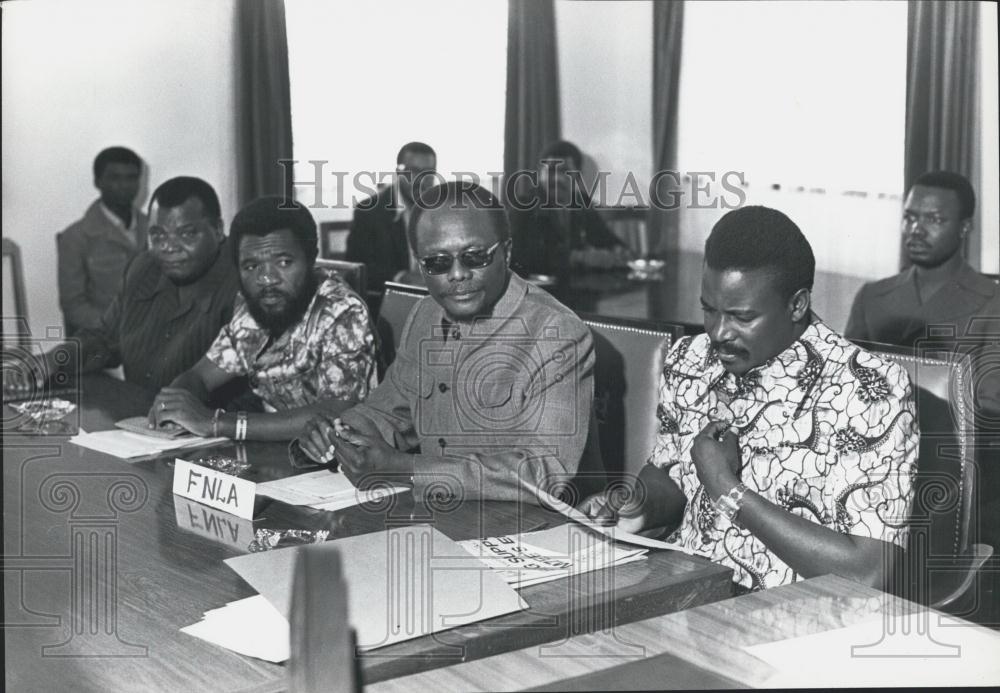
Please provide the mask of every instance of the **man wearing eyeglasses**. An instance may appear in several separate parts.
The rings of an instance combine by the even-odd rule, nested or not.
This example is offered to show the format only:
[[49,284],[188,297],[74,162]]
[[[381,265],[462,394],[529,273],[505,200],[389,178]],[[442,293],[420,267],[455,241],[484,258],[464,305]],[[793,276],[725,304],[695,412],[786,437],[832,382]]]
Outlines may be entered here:
[[964,257],[963,246],[972,224],[976,201],[972,186],[965,177],[951,172],[937,171],[924,174],[917,179],[906,196],[902,224],[904,247],[912,266],[895,276],[863,285],[855,298],[845,333],[847,338],[910,346],[917,340],[926,337],[929,325],[946,325],[952,327],[956,337],[966,336],[973,318],[980,318],[979,334],[989,322],[993,331],[1000,328],[1000,286],[971,267]]
[[436,154],[430,146],[421,142],[411,142],[404,145],[397,154],[397,165],[393,183],[356,205],[347,241],[346,260],[366,264],[369,291],[382,293],[386,280],[420,283],[421,277],[407,244],[406,229],[415,206],[414,198],[433,185],[436,178]]
[[126,268],[120,290],[105,311],[97,328],[86,329],[77,334],[80,346],[79,362],[59,363],[56,356],[65,351],[56,347],[45,358],[4,370],[4,390],[24,391],[58,372],[89,372],[122,365],[126,380],[154,390],[170,383],[176,376],[193,366],[211,345],[220,328],[230,320],[238,285],[238,275],[227,253],[219,200],[212,186],[199,178],[180,176],[166,181],[152,194],[150,205],[149,250],[136,256]]
[[599,450],[588,442],[593,385],[594,352],[589,330],[571,311],[509,270],[510,230],[502,205],[484,188],[450,183],[428,190],[410,228],[410,243],[430,294],[413,308],[404,326],[398,353],[384,380],[363,403],[343,413],[339,419],[320,414],[306,428],[298,442],[307,456],[319,462],[334,462],[358,485],[377,479],[412,484],[416,497],[439,496],[509,500],[528,498],[527,485],[561,491],[571,484],[579,471],[600,470]]

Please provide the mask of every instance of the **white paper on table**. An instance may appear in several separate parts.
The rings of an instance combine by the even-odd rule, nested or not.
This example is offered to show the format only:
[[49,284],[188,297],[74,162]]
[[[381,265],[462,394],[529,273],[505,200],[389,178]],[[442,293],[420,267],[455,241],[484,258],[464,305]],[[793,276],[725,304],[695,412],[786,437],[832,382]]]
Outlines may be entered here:
[[649,548],[664,549],[680,552],[689,555],[710,558],[708,554],[670,543],[645,537],[618,529],[616,526],[608,526],[599,524],[590,519],[587,515],[544,491],[527,483],[526,488],[537,496],[539,500],[575,522],[603,535],[613,540]]
[[850,687],[999,686],[1000,680],[1000,634],[964,621],[922,609],[912,614],[868,620],[851,626],[774,642],[745,647],[745,651],[773,666],[778,672],[762,683],[768,687],[821,687],[825,688]]
[[[338,550],[343,557],[342,568],[348,603],[348,620],[356,632],[358,647],[368,650],[522,610],[528,606],[511,587],[441,532],[427,525],[413,525],[369,534],[347,537],[316,545],[310,550]],[[223,561],[286,617],[290,611],[296,553],[305,547],[291,547],[230,558]]]
[[68,441],[83,447],[125,459],[156,456],[169,452],[216,445],[228,441],[225,437],[210,438],[195,436],[187,436],[174,439],[165,439],[142,435],[119,429],[89,433],[81,432]]
[[550,581],[643,559],[647,550],[624,548],[598,537],[581,547],[575,542],[571,543],[569,524],[554,528],[540,531],[461,541],[457,543],[499,574],[508,583],[518,589]]
[[344,474],[322,470],[316,471],[258,484],[256,493],[293,505],[302,505],[329,511],[380,500],[387,496],[408,490],[407,487],[385,485],[363,491],[359,491]]
[[224,607],[205,612],[202,621],[181,629],[182,632],[242,654],[277,663],[283,662],[289,658],[289,623],[262,595],[256,595],[245,599],[231,602]]

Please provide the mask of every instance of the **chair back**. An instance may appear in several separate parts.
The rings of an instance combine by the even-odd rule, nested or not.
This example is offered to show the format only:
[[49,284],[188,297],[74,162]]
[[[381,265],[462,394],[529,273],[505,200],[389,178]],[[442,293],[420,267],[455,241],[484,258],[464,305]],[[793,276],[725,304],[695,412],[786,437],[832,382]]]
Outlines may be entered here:
[[27,346],[30,341],[30,337],[23,269],[20,250],[15,242],[7,238],[2,238],[2,346]]
[[665,357],[672,345],[683,333],[681,326],[667,323],[584,314],[580,316],[591,329],[595,351],[595,390],[594,405],[602,456],[606,473],[612,482],[626,474],[638,474],[655,444],[657,428],[658,387]]
[[345,259],[347,247],[347,238],[350,231],[351,221],[330,221],[321,223],[319,229],[321,250],[320,254],[321,258],[340,260]]
[[347,261],[322,258],[317,258],[315,262],[316,268],[321,271],[336,274],[348,284],[355,293],[364,300],[366,292],[367,269],[365,264]]
[[911,589],[917,590],[913,597],[922,602],[940,605],[954,580],[944,578],[946,573],[955,574],[954,561],[974,552],[973,519],[976,510],[974,448],[974,416],[969,405],[969,359],[960,354],[942,349],[913,349],[882,344],[857,342],[864,348],[885,360],[894,362],[906,370],[911,380],[920,430],[920,439],[907,553],[916,575],[911,576]]
[[356,651],[355,633],[348,623],[347,586],[343,578],[340,550],[331,545],[317,544],[300,548],[295,560],[292,599],[289,619],[290,655],[288,670],[288,690],[294,693],[358,693],[362,690]]
[[401,334],[407,318],[414,305],[422,298],[428,295],[427,288],[387,281],[385,285],[385,293],[380,306],[376,325],[382,362],[381,367],[386,370],[394,359],[400,342]]

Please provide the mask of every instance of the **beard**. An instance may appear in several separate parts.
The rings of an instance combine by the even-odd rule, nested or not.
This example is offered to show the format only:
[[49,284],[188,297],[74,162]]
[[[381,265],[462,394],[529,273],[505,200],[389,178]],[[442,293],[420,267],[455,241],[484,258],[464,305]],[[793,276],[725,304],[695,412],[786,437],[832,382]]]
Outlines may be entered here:
[[253,298],[248,295],[245,289],[241,289],[249,311],[254,320],[274,338],[278,337],[301,320],[318,288],[318,281],[313,274],[309,273],[301,292],[294,297],[281,292],[288,300],[280,310],[267,308],[260,303],[259,298]]

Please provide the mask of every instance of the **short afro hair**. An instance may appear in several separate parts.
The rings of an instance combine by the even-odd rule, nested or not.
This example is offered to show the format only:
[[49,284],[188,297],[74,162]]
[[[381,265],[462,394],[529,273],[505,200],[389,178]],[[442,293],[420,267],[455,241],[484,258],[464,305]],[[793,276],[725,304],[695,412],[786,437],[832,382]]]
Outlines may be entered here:
[[291,231],[307,256],[310,264],[314,263],[318,253],[318,242],[317,225],[312,215],[305,206],[281,196],[265,196],[256,199],[246,205],[237,213],[232,222],[230,232],[230,242],[234,263],[239,264],[239,249],[242,237],[249,235],[262,237],[274,232],[286,229]]
[[210,184],[199,178],[187,176],[180,176],[169,179],[158,186],[151,196],[148,208],[151,212],[154,202],[162,208],[179,207],[191,198],[198,199],[202,204],[205,216],[214,222],[221,220],[221,209],[219,199],[215,190]]
[[809,243],[797,225],[786,215],[780,211],[761,206],[748,206],[730,211],[715,224],[705,244],[705,263],[714,270],[767,270],[773,274],[783,295],[788,299],[799,289],[813,289],[816,259]]
[[423,142],[413,141],[402,146],[398,152],[396,160],[397,165],[401,165],[406,154],[427,155],[434,157],[436,162],[436,154],[433,148]]
[[93,163],[93,173],[95,180],[101,177],[107,165],[114,163],[132,165],[138,168],[141,174],[142,168],[142,161],[138,155],[132,150],[128,148],[120,146],[114,146],[105,149],[98,153]]
[[416,231],[421,218],[430,211],[445,207],[451,210],[478,209],[487,210],[495,234],[500,242],[504,242],[510,239],[511,235],[509,223],[504,207],[497,198],[485,188],[469,181],[451,181],[443,184],[436,185],[420,195],[411,217],[407,230],[407,236],[411,248],[416,249]]
[[547,145],[539,157],[540,162],[548,160],[561,160],[568,161],[570,165],[570,170],[581,170],[583,163],[583,155],[580,149],[574,143],[564,140],[558,140]]
[[941,188],[954,191],[959,199],[961,219],[964,220],[973,217],[976,207],[976,197],[973,187],[968,179],[963,175],[948,171],[932,171],[920,175],[913,183],[911,187],[919,185],[925,187]]

